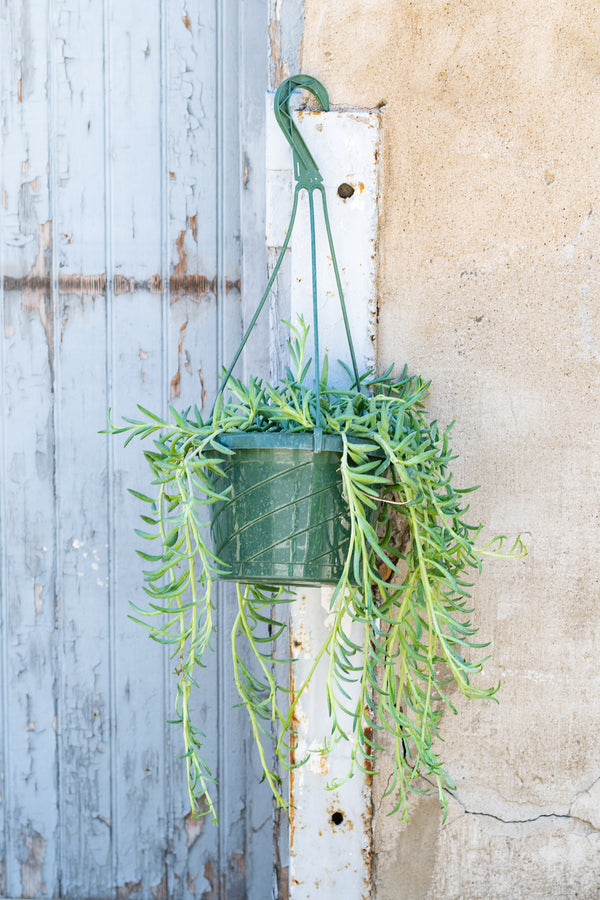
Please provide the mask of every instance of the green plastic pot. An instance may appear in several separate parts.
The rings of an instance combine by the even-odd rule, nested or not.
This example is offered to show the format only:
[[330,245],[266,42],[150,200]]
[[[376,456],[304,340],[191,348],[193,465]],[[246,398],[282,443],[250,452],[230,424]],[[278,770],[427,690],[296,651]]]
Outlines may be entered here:
[[229,570],[224,579],[247,583],[305,585],[334,584],[338,582],[347,556],[350,535],[348,511],[342,493],[342,482],[339,469],[343,443],[340,437],[324,436],[322,451],[314,452],[312,434],[239,434],[220,435],[219,442],[236,452],[226,458],[223,467],[225,475],[214,479],[215,488],[220,492],[230,485],[229,500],[211,505],[211,528],[216,553]]

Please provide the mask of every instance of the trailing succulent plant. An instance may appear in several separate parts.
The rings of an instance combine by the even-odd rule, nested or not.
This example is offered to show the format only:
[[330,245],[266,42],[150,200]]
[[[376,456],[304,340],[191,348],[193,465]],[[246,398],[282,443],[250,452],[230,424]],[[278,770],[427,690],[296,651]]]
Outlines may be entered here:
[[[283,587],[237,584],[238,609],[230,637],[236,688],[249,716],[263,772],[279,806],[287,807],[278,771],[307,762],[295,759],[294,709],[320,663],[326,670],[325,684],[331,728],[324,753],[342,739],[352,744],[347,778],[357,769],[370,772],[383,747],[379,736],[388,731],[393,747],[393,774],[386,792],[394,797],[394,811],[406,819],[409,792],[423,790],[423,778],[436,786],[445,811],[445,790],[454,787],[435,746],[443,710],[456,711],[446,687],[453,682],[467,698],[492,698],[498,687],[478,688],[470,680],[481,671],[484,660],[471,660],[473,649],[483,648],[470,621],[472,579],[485,556],[523,556],[526,551],[519,537],[505,553],[503,536],[477,548],[482,525],[467,524],[465,495],[475,489],[458,489],[452,484],[450,427],[441,432],[424,410],[429,385],[418,376],[365,373],[358,389],[349,370],[350,389],[329,387],[326,360],[320,378],[323,431],[343,439],[339,466],[350,532],[347,558],[331,602],[331,627],[303,683],[290,695],[287,677],[290,659],[278,659],[274,647],[287,626],[287,611],[295,596]],[[157,549],[138,552],[147,565],[143,575],[150,608],[135,610],[135,619],[150,628],[150,637],[170,647],[177,681],[176,718],[183,730],[190,799],[194,813],[216,815],[210,792],[213,779],[202,753],[202,731],[191,721],[189,702],[214,631],[214,583],[227,575],[227,566],[211,552],[210,525],[203,509],[228,497],[214,488],[226,459],[233,452],[218,441],[225,432],[314,432],[317,401],[305,353],[308,329],[301,318],[289,337],[291,366],[276,387],[257,377],[244,384],[231,376],[226,397],[221,395],[206,422],[197,408],[181,413],[171,408],[170,422],[139,406],[141,418],[124,418],[122,425],[110,424],[109,432],[153,441],[144,454],[153,475],[153,495],[131,492],[148,507],[138,534]]]

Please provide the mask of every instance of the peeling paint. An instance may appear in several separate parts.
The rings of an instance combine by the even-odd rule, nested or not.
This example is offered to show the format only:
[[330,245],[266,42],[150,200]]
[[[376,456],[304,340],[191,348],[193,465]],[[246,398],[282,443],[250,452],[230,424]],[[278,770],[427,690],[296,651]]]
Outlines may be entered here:
[[276,869],[277,882],[278,896],[277,900],[289,900],[290,896],[289,881],[289,866],[284,866]]
[[[197,214],[186,219],[186,228],[180,231],[175,242],[178,258],[169,282],[171,297],[171,303],[176,303],[180,298],[180,293],[193,297],[199,297],[208,293],[217,294],[217,279],[215,275],[212,280],[201,274],[187,274],[188,258],[185,243],[187,232],[191,231],[193,240],[197,243],[198,231]],[[234,281],[226,279],[225,284],[226,293],[233,289],[239,291],[241,290],[240,280]]]
[[202,409],[204,408],[207,396],[207,391],[206,389],[204,376],[201,368],[199,368],[198,373],[201,385],[201,404],[200,408]]
[[117,900],[129,900],[132,895],[140,891],[142,886],[142,880],[137,881],[127,881],[124,885],[117,887]]
[[184,246],[187,229],[185,229],[180,231],[176,240],[176,247],[178,254],[178,261],[174,268],[174,274],[175,278],[182,278],[185,276],[187,269],[187,253],[185,250]]
[[27,859],[21,863],[21,873],[22,897],[34,897],[45,893],[45,885],[42,879],[44,862],[47,842],[38,831],[33,830],[22,836],[22,840],[27,852]]
[[206,818],[204,816],[196,818],[191,811],[184,817],[184,824],[186,835],[188,848],[192,847],[204,829]]
[[210,886],[210,891],[204,891],[201,896],[201,900],[217,900],[218,896],[218,882],[216,874],[216,869],[214,861],[210,860],[204,865],[204,876]]
[[38,312],[45,335],[52,383],[54,382],[54,354],[53,331],[52,298],[51,293],[46,294],[32,287],[36,280],[40,278],[45,279],[50,271],[52,244],[52,224],[49,220],[39,225],[39,250],[33,266],[26,280],[27,285],[23,293],[21,304],[23,309],[30,312]]
[[172,302],[176,302],[187,278],[198,279],[196,287],[198,293],[216,292],[217,281],[215,276],[211,283],[203,275],[187,275],[188,256],[185,248],[186,232],[191,231],[193,240],[197,244],[198,230],[197,214],[186,217],[186,228],[180,231],[175,242],[178,259],[173,271],[173,275],[170,281],[170,285],[172,296]]
[[151,892],[152,900],[168,900],[168,886],[167,873],[165,872],[160,882],[155,886],[151,887]]
[[20,186],[18,193],[18,212],[19,230],[22,236],[33,236],[37,234],[39,226],[36,204],[38,200],[39,189],[40,185],[39,178],[36,177],[30,181],[24,181]]
[[178,345],[178,368],[170,383],[170,396],[172,400],[181,396],[181,365],[183,350],[183,344],[188,323],[187,318],[182,324],[180,328],[180,335]]
[[312,754],[307,763],[309,770],[322,777],[325,777],[329,772],[329,762],[328,755],[324,753],[319,754]]
[[42,596],[43,586],[37,582],[34,586],[34,605],[36,616],[40,615],[42,611],[43,605],[43,601]]
[[237,875],[243,878],[245,878],[247,874],[247,864],[246,853],[234,852],[232,854],[232,862],[234,866],[236,874]]

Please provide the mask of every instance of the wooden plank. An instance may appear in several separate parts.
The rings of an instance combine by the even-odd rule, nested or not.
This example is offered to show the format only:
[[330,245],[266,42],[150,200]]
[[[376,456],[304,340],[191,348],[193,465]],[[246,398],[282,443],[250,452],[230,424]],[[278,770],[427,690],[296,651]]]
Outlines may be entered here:
[[[217,341],[216,284],[216,101],[216,12],[212,3],[192,9],[178,0],[164,0],[166,83],[163,157],[165,214],[164,229],[164,270],[174,280],[166,300],[164,405],[171,403],[179,409],[194,404],[205,409],[214,392]],[[178,887],[178,896],[189,897],[194,893],[211,892],[218,882],[218,833],[207,819],[196,821],[191,818],[185,783],[185,769],[179,757],[182,751],[179,730],[171,728],[169,735],[170,760],[169,777],[169,836],[172,846],[168,885],[171,896]],[[217,745],[214,724],[217,720],[217,677],[215,660],[211,659],[207,670],[202,672],[202,693],[193,699],[191,708],[195,719],[206,733],[205,755],[213,772],[217,772]],[[182,278],[200,274],[210,282],[210,290],[201,298],[180,291],[177,286]],[[174,682],[169,665],[168,680],[168,704],[171,709],[174,701]]]
[[[242,317],[244,324],[250,321],[267,281],[267,249],[265,243],[266,206],[265,187],[266,139],[265,126],[265,97],[268,75],[264,62],[268,54],[267,8],[263,0],[241,0],[240,33],[246,37],[241,44],[240,73],[240,121],[242,171],[240,205],[241,217],[242,275]],[[287,878],[285,854],[282,861],[277,840],[278,832],[274,818],[272,797],[266,784],[257,782],[260,765],[254,743],[250,737],[247,752],[246,799],[247,846],[246,853],[247,891],[249,900],[261,900],[270,895],[284,900],[285,895],[279,892],[279,885],[285,886]],[[276,349],[275,331],[270,328],[269,315],[265,312],[247,346],[242,360],[243,374],[274,376],[273,353]]]
[[[106,177],[109,200],[107,234],[107,295],[109,394],[116,416],[131,414],[136,402],[159,411],[164,403],[165,366],[164,295],[160,293],[163,231],[161,213],[164,196],[162,144],[163,60],[163,7],[157,2],[110,3],[107,8],[105,34],[107,62]],[[111,560],[111,588],[113,615],[111,642],[115,739],[113,747],[114,866],[116,888],[128,897],[167,896],[170,853],[169,813],[171,788],[168,743],[172,727],[164,724],[172,709],[165,695],[166,652],[149,641],[141,627],[129,620],[129,600],[144,608],[148,604],[141,585],[141,562],[134,549],[141,542],[133,537],[133,527],[139,527],[140,503],[127,492],[129,487],[147,490],[149,476],[140,457],[141,447],[124,449],[113,439],[109,453]],[[119,294],[123,274],[141,283],[155,283],[155,292],[144,289]]]
[[[0,783],[2,787],[0,794],[0,895],[6,895],[8,845],[9,839],[8,828],[11,799],[11,787],[8,775],[9,769],[9,739],[8,718],[10,705],[9,690],[9,667],[7,641],[8,603],[6,569],[6,555],[8,544],[7,504],[3,487],[6,483],[6,451],[4,441],[6,430],[5,399],[7,395],[5,388],[5,349],[6,337],[4,279],[1,279],[0,288]],[[9,34],[9,11],[5,5],[0,11],[0,85],[9,86],[13,59]],[[8,201],[4,178],[2,176],[0,204],[0,272],[4,272],[6,266],[4,247],[7,232],[6,217],[6,208]],[[1,146],[4,159],[6,152],[6,143],[4,133]],[[15,104],[6,102],[7,113]]]
[[[148,607],[141,583],[142,564],[134,549],[143,543],[133,536],[133,529],[140,526],[140,503],[128,493],[129,486],[148,494],[150,477],[138,447],[124,448],[113,439],[109,459],[112,488],[110,524],[111,536],[111,587],[114,621],[111,643],[114,669],[115,740],[114,749],[114,815],[116,885],[134,898],[146,896],[153,889],[161,894],[165,889],[169,861],[168,820],[170,799],[168,748],[172,727],[165,724],[172,711],[171,696],[165,697],[165,654],[162,647],[150,641],[141,627],[129,619],[130,601],[143,608]],[[125,295],[111,308],[111,398],[116,414],[131,414],[136,402],[159,410],[163,393],[163,371],[161,328],[161,296],[142,293],[138,295]]]
[[4,719],[2,725],[6,772],[2,791],[5,808],[5,890],[32,896],[45,883],[52,891],[56,884],[56,840],[57,812],[54,791],[56,768],[56,715],[53,685],[55,594],[53,491],[53,427],[48,349],[38,315],[19,308],[22,299],[17,295],[5,313],[4,324],[12,334],[5,344],[2,394],[4,398],[2,487],[4,503],[3,542],[3,684],[5,688]]
[[[239,154],[239,3],[217,3],[216,37],[217,55],[217,244],[216,248],[218,375],[229,360],[241,337],[239,292],[226,292],[227,281],[240,281],[240,180],[241,170]],[[250,738],[249,727],[245,713],[239,706],[239,700],[234,687],[229,636],[236,613],[235,585],[223,583],[219,586],[217,606],[218,645],[219,733],[219,867],[221,875],[220,889],[223,895],[241,900],[247,896],[246,878],[247,866],[247,788],[249,776],[246,743]]]
[[[104,441],[96,433],[103,424],[108,404],[105,378],[106,336],[104,297],[83,286],[81,292],[58,291],[54,284],[57,330],[55,371],[56,437],[56,489],[60,655],[58,661],[58,722],[61,891],[65,897],[103,896],[113,881],[112,726],[110,647],[109,536],[107,517]],[[50,177],[53,188],[52,216],[56,258],[63,277],[104,271],[104,197],[103,8],[87,0],[56,0],[51,38],[55,63],[52,114],[53,153]]]
[[104,896],[113,876],[112,851],[114,812],[111,795],[112,764],[111,673],[109,652],[111,627],[108,554],[109,540],[106,511],[105,445],[96,433],[105,419],[106,407],[104,308],[92,297],[61,296],[62,334],[57,365],[57,495],[60,616],[59,623],[61,646],[59,669],[59,798],[61,818],[61,855],[62,889],[64,897]]
[[[7,892],[30,897],[43,889],[52,895],[57,889],[57,810],[53,788],[56,771],[56,715],[54,689],[55,554],[53,412],[53,308],[48,299],[27,291],[3,296],[2,432],[2,599],[3,763],[2,794],[4,842],[1,862],[3,887]],[[50,199],[48,189],[48,88],[47,3],[40,2],[35,17],[25,5],[4,6],[1,14],[4,127],[2,133],[3,272],[21,276],[33,270],[46,273],[51,265]]]
[[[178,277],[215,273],[211,291],[202,301],[171,288],[169,323],[169,365],[171,402],[182,408],[196,402],[208,412],[216,394],[218,372],[240,337],[239,282],[239,166],[237,74],[238,15],[236,2],[201,8],[190,16],[177,3],[169,3],[169,21],[173,23],[174,39],[170,44],[169,66],[175,83],[184,87],[172,93],[168,113],[168,169],[177,176],[170,179],[168,241],[172,262],[169,270]],[[217,592],[215,655],[202,675],[201,690],[193,699],[193,710],[199,721],[206,723],[206,752],[220,783],[216,794],[220,828],[195,826],[188,868],[196,890],[219,891],[230,898],[247,897],[245,852],[248,838],[245,819],[246,787],[245,740],[232,739],[232,735],[245,735],[248,727],[234,693],[228,634],[234,618],[233,586],[221,585]],[[182,821],[187,808],[181,802],[174,821]],[[175,868],[185,871],[183,858]],[[184,799],[181,790],[173,796]]]

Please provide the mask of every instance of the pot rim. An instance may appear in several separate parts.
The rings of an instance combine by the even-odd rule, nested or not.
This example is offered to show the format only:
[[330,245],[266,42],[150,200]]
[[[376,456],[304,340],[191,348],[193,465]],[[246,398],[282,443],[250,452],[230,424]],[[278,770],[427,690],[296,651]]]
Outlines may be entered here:
[[[233,450],[251,450],[274,449],[305,450],[314,451],[314,434],[309,432],[238,432],[231,431],[219,434],[216,441]],[[322,450],[339,454],[343,453],[343,442],[341,436],[327,434],[322,437]],[[369,453],[377,455],[384,455],[380,447],[375,443],[357,436],[348,436],[349,442],[370,446]]]

